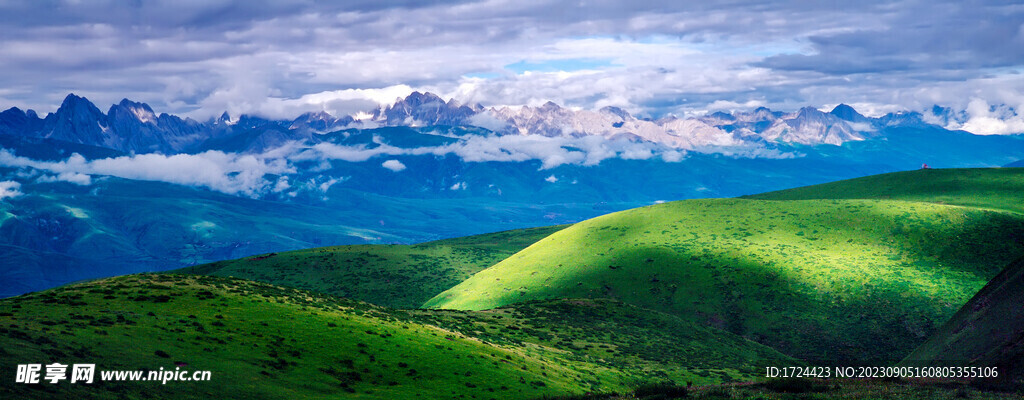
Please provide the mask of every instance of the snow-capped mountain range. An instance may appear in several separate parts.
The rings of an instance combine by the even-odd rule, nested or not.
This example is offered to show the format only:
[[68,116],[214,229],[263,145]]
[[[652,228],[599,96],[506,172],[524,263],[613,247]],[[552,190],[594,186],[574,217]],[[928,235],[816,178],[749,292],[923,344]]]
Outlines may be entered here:
[[[69,93],[57,111],[41,119],[35,111],[12,108],[0,113],[0,134],[50,139],[109,148],[125,152],[176,154],[215,149],[256,153],[295,140],[315,140],[318,134],[345,129],[372,128],[383,126],[474,126],[487,129],[499,135],[540,135],[550,137],[579,137],[593,135],[609,138],[651,142],[677,149],[713,152],[718,148],[755,144],[782,143],[809,145],[835,145],[874,138],[884,126],[920,126],[928,124],[922,114],[914,112],[894,113],[878,118],[867,118],[848,105],[840,104],[828,113],[809,106],[789,114],[762,107],[749,112],[718,112],[695,118],[668,117],[655,120],[638,118],[620,108],[606,107],[596,111],[570,109],[551,102],[538,107],[523,106],[517,107],[486,108],[480,105],[467,106],[453,100],[446,101],[434,94],[415,92],[391,105],[374,110],[370,119],[356,119],[352,116],[334,116],[324,112],[306,113],[290,121],[266,119],[244,115],[233,118],[226,113],[219,118],[201,122],[164,113],[157,115],[147,104],[124,100],[110,107],[105,114],[85,98]],[[940,123],[959,120],[964,117],[947,109],[936,106],[928,118],[930,122]]]
[[550,103],[537,106],[487,108],[445,100],[428,93],[414,93],[388,106],[352,117],[310,112],[288,121],[227,114],[203,122],[156,112],[146,104],[124,100],[103,112],[85,98],[69,94],[57,111],[45,116],[15,108],[0,112],[0,188],[0,247],[12,255],[0,257],[0,298],[84,279],[156,269],[178,268],[205,262],[324,245],[368,243],[409,243],[533,226],[571,223],[616,211],[675,199],[737,196],[920,167],[924,162],[936,168],[1017,166],[1024,155],[1024,135],[979,135],[942,128],[963,123],[967,116],[945,109],[899,113],[871,119],[843,104],[827,112],[808,107],[789,113],[760,108],[747,112],[717,112],[695,118],[641,119],[621,109],[577,110]]

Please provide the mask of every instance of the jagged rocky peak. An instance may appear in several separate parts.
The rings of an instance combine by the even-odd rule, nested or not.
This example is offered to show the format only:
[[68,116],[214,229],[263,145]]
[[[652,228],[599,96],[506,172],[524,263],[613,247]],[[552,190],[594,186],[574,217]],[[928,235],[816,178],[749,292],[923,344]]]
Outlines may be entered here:
[[79,96],[72,92],[65,96],[60,107],[61,108],[65,108],[73,105],[77,103],[91,103],[84,97]]
[[732,121],[737,119],[732,115],[728,113],[722,111],[718,111],[711,114],[710,113],[710,117],[723,120]]
[[134,109],[143,110],[153,114],[152,108],[146,103],[137,102],[124,98],[118,104],[118,106],[128,109]]
[[233,125],[234,123],[231,118],[231,117],[227,111],[225,111],[215,120],[211,121],[212,124],[223,125]]
[[245,114],[241,114],[235,123],[236,126],[242,129],[252,129],[269,126],[277,126],[282,124],[278,121],[274,121],[254,115]]
[[599,112],[616,116],[624,120],[632,119],[632,115],[623,109],[618,107],[612,106],[607,106],[600,109]]
[[44,119],[43,126],[37,134],[37,136],[76,143],[106,146],[110,146],[113,140],[113,136],[109,128],[109,123],[106,116],[92,103],[84,97],[80,97],[72,93],[66,97],[57,111],[49,115]]
[[810,127],[827,129],[836,126],[843,128],[848,128],[842,120],[835,116],[830,114],[822,113],[820,109],[811,106],[807,106],[802,108],[797,112],[797,116],[790,120],[786,120],[787,124],[794,127]]
[[325,111],[319,111],[315,112],[307,112],[302,114],[294,120],[296,121],[335,121],[337,118]]
[[315,139],[315,134],[353,127],[450,125],[455,126],[480,126],[501,134],[535,134],[549,136],[579,136],[596,135],[611,138],[637,138],[670,146],[691,149],[772,141],[807,144],[836,144],[875,137],[888,125],[920,125],[952,120],[961,116],[947,109],[936,107],[924,114],[914,113],[890,114],[881,118],[867,118],[847,104],[839,104],[827,113],[808,106],[791,113],[776,112],[762,106],[750,111],[716,112],[695,118],[662,117],[656,120],[637,118],[622,108],[612,106],[587,110],[564,107],[550,100],[538,106],[509,106],[485,109],[479,103],[469,106],[453,98],[446,101],[434,93],[417,91],[379,108],[369,117],[361,116],[358,122],[352,116],[336,117],[325,111],[307,112],[290,121],[270,120],[244,114],[233,118],[228,112],[202,123],[166,114],[156,115],[148,104],[123,99],[104,114],[85,98],[70,93],[57,111],[40,120],[34,112],[13,108],[0,113],[0,133],[50,138],[140,153],[158,151],[169,153],[209,148],[210,143],[220,143],[233,149],[240,143],[258,143],[260,148],[289,139]]
[[22,117],[26,115],[26,112],[15,106],[1,112],[0,113],[0,117],[7,116],[12,116],[17,115]]
[[457,99],[453,98],[451,98],[445,105],[452,108],[458,108],[464,106]]
[[308,112],[301,115],[291,122],[288,128],[292,130],[317,132],[324,133],[334,130],[344,128],[354,121],[353,116],[346,116],[339,119],[326,111],[321,110],[316,112]]
[[707,124],[714,126],[720,126],[733,124],[737,121],[737,117],[731,114],[722,111],[718,111],[713,113],[699,117],[698,120]]
[[553,111],[560,110],[562,107],[552,101],[547,101],[547,102],[542,105],[543,106],[538,107],[538,110],[547,111]]
[[928,120],[944,127],[958,127],[964,124],[970,118],[965,111],[955,111],[949,107],[944,107],[937,105],[933,105],[933,106],[924,117]]
[[12,107],[4,111],[0,112],[0,124],[8,123],[12,123],[16,121],[20,122],[29,119],[38,119],[38,117],[33,110],[24,111],[17,107]]
[[918,112],[901,111],[899,112],[889,113],[879,118],[879,122],[883,125],[888,126],[912,126],[919,127],[928,126],[929,124],[925,122],[922,114]]
[[422,93],[417,91],[412,93],[403,99],[399,98],[394,104],[384,109],[381,113],[377,115],[376,119],[384,122],[388,125],[463,125],[468,124],[470,118],[481,111],[461,104],[453,99],[447,102],[435,94],[428,92]]
[[43,121],[34,110],[30,110],[24,111],[17,107],[13,107],[0,113],[0,134],[16,135],[21,136],[31,136],[40,128]]
[[780,112],[776,112],[762,106],[755,109],[749,112],[737,112],[732,115],[737,122],[748,123],[754,124],[775,121],[781,118],[785,114]]
[[62,119],[89,120],[99,121],[105,125],[105,114],[100,111],[94,104],[84,97],[77,96],[72,93],[66,97],[56,112],[48,115],[47,119]]
[[870,122],[870,119],[861,114],[851,106],[841,103],[832,109],[829,113],[840,119],[851,122],[862,123]]
[[800,109],[797,113],[793,120],[802,122],[807,121],[829,121],[833,119],[829,117],[834,117],[819,110],[813,107],[808,106]]
[[845,142],[861,140],[865,138],[856,133],[854,129],[846,122],[831,114],[825,113],[813,107],[804,107],[791,117],[776,121],[769,127],[758,133],[764,138],[772,141],[806,144],[811,145],[824,144],[840,145]]
[[757,117],[764,119],[775,119],[781,116],[779,113],[774,112],[768,108],[763,106],[755,109],[752,114]]
[[144,123],[156,124],[158,119],[155,113],[148,104],[131,101],[126,98],[119,103],[110,107],[107,114],[110,119],[115,120],[126,118],[133,118],[139,122]]
[[84,97],[78,96],[71,92],[63,101],[61,105],[54,114],[59,117],[80,116],[94,117],[95,116],[102,116],[103,114],[94,104]]
[[451,107],[458,108],[459,106],[456,101],[455,103],[445,102],[441,97],[429,92],[423,92],[415,91],[404,98],[398,98],[394,104],[386,108],[385,112],[390,109],[404,109],[417,108],[425,106],[438,107],[450,106]]

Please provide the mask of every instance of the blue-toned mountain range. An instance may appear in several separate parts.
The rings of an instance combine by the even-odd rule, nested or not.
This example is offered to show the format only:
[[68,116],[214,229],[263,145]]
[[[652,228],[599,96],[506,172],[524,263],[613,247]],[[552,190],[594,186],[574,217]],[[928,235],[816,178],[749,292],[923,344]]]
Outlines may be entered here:
[[103,112],[86,99],[70,94],[57,111],[44,117],[15,108],[0,112],[0,253],[0,296],[10,296],[82,279],[141,271],[159,270],[260,253],[337,244],[368,243],[407,243],[524,227],[568,223],[627,208],[684,198],[736,196],[892,171],[931,167],[996,167],[1024,159],[1024,140],[1019,136],[982,136],[929,124],[921,113],[905,112],[870,118],[843,104],[826,113],[810,107],[787,113],[761,108],[748,112],[714,113],[696,118],[639,119],[620,109],[572,110],[550,102],[539,107],[491,108],[448,101],[428,93],[415,93],[390,106],[371,111],[369,119],[310,112],[288,121],[229,115],[203,122],[155,112],[146,104],[125,100]]

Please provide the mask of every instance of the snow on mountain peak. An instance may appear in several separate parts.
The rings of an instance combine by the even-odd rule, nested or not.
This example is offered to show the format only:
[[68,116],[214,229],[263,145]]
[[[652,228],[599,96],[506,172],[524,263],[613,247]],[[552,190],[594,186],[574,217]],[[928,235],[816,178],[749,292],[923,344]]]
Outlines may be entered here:
[[125,98],[116,106],[112,106],[110,111],[108,111],[108,116],[112,117],[118,107],[127,111],[133,115],[139,122],[144,123],[156,124],[157,118],[155,112],[146,104],[131,101]]
[[[811,145],[829,144],[834,145],[876,137],[886,125],[921,126],[936,123],[944,127],[963,120],[965,115],[937,106],[928,113],[896,113],[877,118],[866,117],[847,104],[839,104],[827,113],[813,107],[805,107],[789,114],[761,107],[745,112],[716,112],[694,118],[667,117],[655,120],[637,118],[622,108],[609,106],[594,110],[565,107],[551,101],[535,106],[508,106],[485,108],[477,104],[469,106],[453,98],[446,101],[438,95],[428,92],[413,92],[406,97],[372,111],[337,118],[324,110],[308,112],[291,121],[276,121],[245,115],[232,118],[226,111],[218,118],[202,123],[165,114],[157,116],[148,105],[124,99],[104,114],[85,98],[72,94],[66,96],[59,110],[42,119],[32,113],[13,108],[0,114],[0,134],[17,134],[49,138],[136,152],[160,151],[168,153],[203,147],[206,142],[272,143],[307,138],[346,128],[371,128],[381,126],[477,126],[501,135],[538,135],[552,137],[582,137],[589,136],[650,142],[678,149],[702,151],[731,146],[761,146],[771,142]],[[253,135],[261,138],[244,138],[238,135]]]

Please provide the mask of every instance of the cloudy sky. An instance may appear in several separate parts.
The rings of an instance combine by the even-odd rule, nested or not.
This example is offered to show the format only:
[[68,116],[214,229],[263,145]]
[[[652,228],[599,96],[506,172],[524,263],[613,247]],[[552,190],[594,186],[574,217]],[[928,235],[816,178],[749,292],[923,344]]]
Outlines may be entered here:
[[147,1],[0,1],[0,108],[15,106],[51,113],[69,91],[89,98],[103,109],[125,97],[151,104],[157,112],[183,113],[201,120],[225,111],[285,119],[313,109],[343,114],[369,109],[418,89],[485,106],[539,104],[549,100],[572,107],[593,108],[614,105],[644,116],[680,115],[762,106],[789,111],[805,105],[828,107],[844,101],[871,116],[898,109],[919,110],[937,104],[984,115],[999,103],[1024,111],[1024,5],[1011,1],[899,1],[871,2],[797,1],[765,3],[758,1],[546,1],[496,0],[452,2],[355,0],[342,2],[189,0]]

